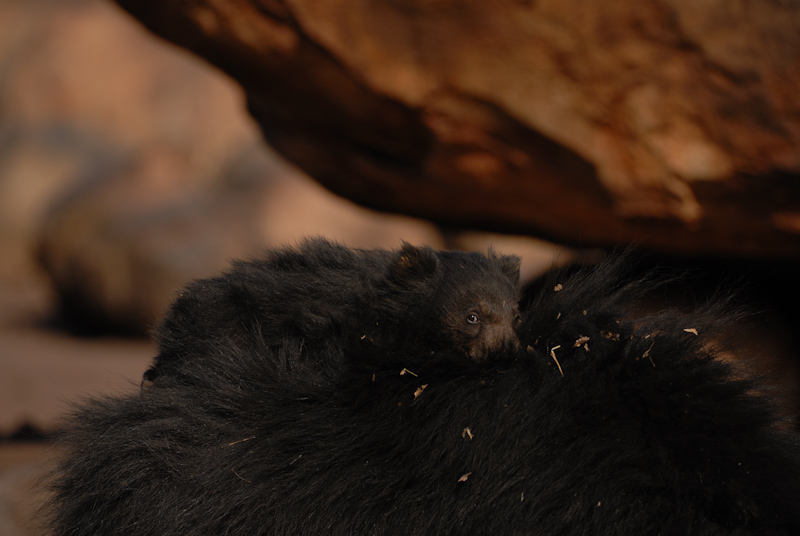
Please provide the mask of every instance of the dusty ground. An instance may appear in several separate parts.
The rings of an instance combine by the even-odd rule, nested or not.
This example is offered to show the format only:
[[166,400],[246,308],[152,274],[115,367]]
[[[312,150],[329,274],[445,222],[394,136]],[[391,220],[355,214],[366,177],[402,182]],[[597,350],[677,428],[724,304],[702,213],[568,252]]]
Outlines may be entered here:
[[48,461],[55,453],[47,442],[11,441],[7,438],[25,424],[43,431],[54,431],[70,405],[89,395],[118,393],[135,388],[153,353],[151,344],[144,340],[104,339],[78,339],[47,326],[46,322],[50,313],[47,292],[38,286],[25,284],[0,285],[0,536],[30,536],[44,534],[43,528],[35,526],[39,519],[36,510],[45,495],[37,483],[46,470]]

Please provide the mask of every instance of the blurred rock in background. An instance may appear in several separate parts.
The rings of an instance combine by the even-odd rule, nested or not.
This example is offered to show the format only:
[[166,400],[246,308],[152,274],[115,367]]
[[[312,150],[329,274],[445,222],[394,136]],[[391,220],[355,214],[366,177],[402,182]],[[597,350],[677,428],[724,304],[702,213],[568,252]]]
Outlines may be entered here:
[[46,209],[60,193],[75,187],[82,177],[99,176],[111,167],[157,150],[169,156],[152,163],[157,174],[152,179],[153,197],[163,195],[167,204],[170,185],[159,185],[159,179],[169,174],[171,185],[184,181],[209,182],[236,147],[255,139],[251,125],[242,114],[230,113],[238,109],[239,94],[221,78],[207,75],[205,67],[146,38],[111,6],[100,2],[78,0],[61,2],[4,0],[0,5],[2,45],[0,92],[0,180],[4,241],[13,243],[14,265],[6,255],[2,273],[20,274],[19,263],[27,260]]

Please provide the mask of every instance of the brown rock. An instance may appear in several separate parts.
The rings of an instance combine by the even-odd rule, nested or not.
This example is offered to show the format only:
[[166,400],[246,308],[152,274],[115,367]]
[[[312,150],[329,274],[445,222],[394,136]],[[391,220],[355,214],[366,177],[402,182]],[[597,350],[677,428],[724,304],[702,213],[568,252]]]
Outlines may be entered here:
[[794,95],[800,84],[800,4],[793,2],[730,3],[721,1],[661,0],[654,2],[481,2],[474,0],[405,3],[292,0],[210,1],[116,0],[157,33],[196,52],[232,75],[246,90],[250,108],[270,142],[331,189],[360,203],[451,223],[535,234],[588,245],[630,242],[673,253],[779,256],[800,256],[800,102]]
[[156,182],[173,167],[185,179],[204,182],[217,175],[235,150],[260,138],[252,121],[245,115],[241,91],[222,77],[213,75],[202,62],[175,48],[168,48],[154,41],[115,6],[95,1],[8,0],[0,3],[0,142],[0,278],[18,280],[37,270],[31,259],[42,218],[56,197],[87,177],[104,173],[106,169],[157,151],[171,156],[150,161],[155,173],[150,182]]
[[[237,195],[236,189],[194,185],[179,156],[161,149],[153,149],[98,176],[90,177],[67,193],[45,218],[41,233],[40,258],[59,294],[63,317],[72,328],[93,331],[115,331],[145,333],[153,327],[176,291],[188,280],[222,269],[226,259],[249,249],[254,241],[254,233],[248,229],[248,220],[254,220],[254,204],[247,194]],[[233,199],[221,204],[213,202],[219,195],[232,194]]]

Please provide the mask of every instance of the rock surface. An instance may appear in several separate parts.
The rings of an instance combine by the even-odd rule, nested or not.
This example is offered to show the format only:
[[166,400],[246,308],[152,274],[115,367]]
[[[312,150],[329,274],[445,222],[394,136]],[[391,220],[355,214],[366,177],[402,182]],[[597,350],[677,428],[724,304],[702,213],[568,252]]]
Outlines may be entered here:
[[199,54],[230,74],[245,88],[250,109],[273,146],[334,191],[365,205],[458,224],[539,235],[575,243],[609,245],[627,241],[670,253],[800,257],[800,101],[794,97],[800,82],[800,3],[793,1],[743,2],[676,0],[606,2],[544,1],[363,2],[282,0],[115,0],[155,32]]

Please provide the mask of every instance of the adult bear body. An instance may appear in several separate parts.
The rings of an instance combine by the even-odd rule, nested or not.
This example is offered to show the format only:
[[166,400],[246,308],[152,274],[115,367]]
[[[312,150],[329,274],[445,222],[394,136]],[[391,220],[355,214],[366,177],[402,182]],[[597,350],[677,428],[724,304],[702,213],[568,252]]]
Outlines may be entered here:
[[[796,434],[780,430],[771,403],[716,356],[710,335],[720,324],[719,311],[705,310],[690,318],[670,313],[630,319],[618,305],[650,287],[645,283],[618,284],[617,264],[555,280],[522,309],[521,348],[504,346],[477,363],[459,351],[431,353],[414,344],[409,352],[375,344],[344,356],[333,346],[306,357],[303,340],[288,335],[277,347],[260,339],[219,349],[224,359],[202,359],[193,366],[166,373],[138,395],[93,401],[76,414],[63,443],[68,451],[54,477],[53,527],[55,536],[175,535],[422,534],[651,535],[799,535],[800,529],[800,445]],[[307,381],[307,370],[322,363],[333,371],[326,382]]]

